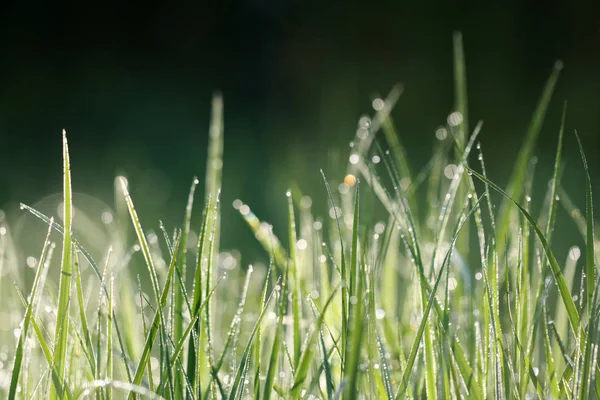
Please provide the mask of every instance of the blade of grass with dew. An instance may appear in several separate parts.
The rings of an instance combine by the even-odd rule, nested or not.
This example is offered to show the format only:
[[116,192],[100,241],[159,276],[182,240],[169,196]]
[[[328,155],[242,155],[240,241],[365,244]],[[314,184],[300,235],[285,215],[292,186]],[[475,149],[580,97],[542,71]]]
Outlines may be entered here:
[[293,327],[293,338],[294,352],[293,367],[297,368],[300,357],[302,337],[301,339],[301,329],[300,325],[302,317],[300,290],[301,283],[300,282],[298,268],[298,261],[296,249],[297,243],[296,223],[293,203],[291,195],[291,190],[287,190],[286,195],[288,202],[288,229],[290,252],[290,266],[292,277],[292,305]]
[[[79,258],[76,256],[74,260],[75,273],[75,277],[77,296],[79,308],[80,321],[83,334],[84,341],[86,348],[86,350],[89,356],[90,366],[92,373],[95,377],[95,356],[93,350],[93,346],[91,337],[88,326],[87,319],[85,311],[85,304],[83,296],[83,291],[82,287],[81,278]],[[110,255],[111,248],[109,248],[109,253]]]
[[[150,359],[150,353],[157,333],[160,327],[164,328],[164,323],[162,313],[166,305],[167,299],[169,295],[169,288],[176,264],[180,243],[180,238],[179,238],[175,245],[175,251],[170,263],[167,275],[167,278],[158,302],[156,310],[146,338],[144,347],[135,371],[135,374],[132,383],[134,385],[139,385],[142,381],[145,371]],[[129,394],[129,399],[133,400],[133,394]]]
[[533,218],[517,201],[513,199],[503,190],[498,186],[474,170],[469,169],[476,177],[489,185],[493,189],[512,202],[526,218],[534,230],[546,253],[550,264],[554,279],[557,284],[562,301],[565,306],[571,327],[575,333],[578,331],[580,323],[580,317],[564,278],[560,268],[552,250],[543,234]]
[[[216,260],[213,253],[219,249],[215,246],[213,242],[217,233],[217,229],[219,216],[220,191],[217,190],[216,198],[210,209],[212,210],[208,220],[211,228],[210,235],[208,239],[207,256],[207,261],[205,273],[205,293],[209,292],[213,279],[213,270]],[[211,322],[212,318],[211,302],[210,298],[204,311],[204,329],[206,337],[206,353],[211,371],[215,369],[215,360],[214,349],[212,339],[212,331],[213,327]],[[210,387],[206,390],[211,393],[213,400],[216,400],[216,396],[214,387]]]
[[[57,312],[57,321],[55,333],[55,342],[53,360],[59,375],[59,380],[62,384],[65,374],[65,365],[67,341],[68,334],[67,329],[61,329],[61,326],[68,326],[69,314],[68,306],[70,302],[71,286],[71,275],[72,267],[71,263],[72,249],[71,239],[72,233],[72,206],[71,175],[68,145],[65,131],[63,129],[63,215],[65,230],[63,241],[61,268],[59,284],[59,296]],[[50,391],[50,399],[53,400],[60,396],[57,386],[53,385]]]
[[356,268],[358,271],[357,293],[355,295],[356,304],[353,304],[354,311],[351,314],[351,318],[349,322],[352,326],[352,335],[349,342],[349,347],[351,351],[347,356],[344,361],[346,365],[344,369],[347,377],[347,383],[344,390],[343,399],[355,400],[358,395],[358,378],[360,358],[361,356],[362,342],[364,334],[363,329],[365,316],[364,281],[364,270]]
[[50,247],[50,243],[49,239],[51,231],[51,227],[49,227],[47,233],[39,260],[34,279],[28,305],[27,305],[22,327],[14,357],[9,390],[8,397],[9,400],[14,400],[17,392],[17,386],[20,374],[20,371],[23,360],[24,344],[27,339],[29,327],[31,321],[38,290],[45,261],[48,250]]
[[[106,285],[103,281],[102,274],[97,264],[87,250],[71,235],[71,243],[84,257],[87,260],[99,282],[105,295],[108,295],[108,289]],[[21,202],[20,208],[25,210],[52,227],[53,229],[64,237],[65,233],[65,229],[58,223],[34,208],[22,203]],[[120,328],[118,323],[118,319],[114,318],[114,326],[118,341],[124,368],[127,374],[128,379],[131,380],[131,373],[127,359]]]
[[[356,184],[354,203],[353,222],[351,249],[351,255],[349,277],[349,289],[348,322],[349,327],[353,323],[356,312],[362,305],[357,302],[359,292],[362,297],[362,293],[356,288],[357,282],[357,276],[359,272],[358,247],[359,212],[360,206],[360,201],[359,180]],[[352,358],[353,353],[356,349],[348,347],[345,348],[343,370],[350,366],[348,363]],[[342,332],[343,336],[345,334],[349,334],[349,332]]]
[[[261,364],[262,349],[261,334],[261,330],[260,325],[256,333],[257,337],[257,340],[254,348],[255,352],[254,366],[255,370],[253,386],[254,399],[260,399],[260,377],[262,362]],[[266,302],[267,296],[267,290],[272,269],[272,259],[267,271],[264,284],[263,289],[261,296],[260,308],[261,312],[265,309]]]
[[[175,362],[180,356],[183,351],[185,344],[186,340],[194,328],[196,324],[196,322],[199,318],[202,310],[207,306],[208,302],[212,297],[217,288],[223,279],[223,277],[217,281],[213,287],[206,295],[203,301],[190,318],[190,321],[185,329],[182,333],[182,335],[178,343],[175,344],[175,348],[171,358]],[[163,382],[166,376],[162,376]]]
[[[107,310],[106,342],[107,344],[107,359],[106,370],[107,368],[106,379],[113,381],[113,353],[112,349],[113,347],[112,336],[113,328],[112,330],[113,307],[114,285],[114,277],[111,272],[110,276],[109,291]],[[112,388],[110,385],[107,389],[107,400],[112,400]]]
[[[35,315],[31,315],[30,323],[33,328],[47,363],[49,368],[51,369],[51,377],[52,383],[58,388],[58,395],[66,397],[68,399],[72,399],[72,394],[70,388],[66,385],[63,391],[58,371],[54,365],[52,352],[45,338],[41,328],[37,323]],[[27,308],[29,304],[25,297],[16,285],[15,287],[22,304]]]
[[339,287],[338,285],[332,292],[323,307],[321,314],[315,323],[313,330],[307,340],[303,351],[300,358],[300,361],[294,375],[293,383],[289,394],[291,398],[298,399],[302,390],[302,386],[308,375],[310,364],[314,355],[314,345],[320,333],[320,329],[323,324],[326,313],[327,310],[333,301]]
[[[462,158],[467,136],[469,133],[468,108],[466,65],[463,44],[463,38],[461,32],[454,32],[453,37],[454,81],[454,88],[455,96],[454,105],[455,111],[460,114],[460,121],[456,128],[456,139],[458,146],[456,150],[455,156],[458,160]],[[457,244],[458,253],[464,256],[468,255],[469,245],[469,227],[468,225],[463,229],[463,233],[459,237]],[[466,196],[467,190],[466,182],[459,185],[458,192],[458,197],[462,199]]]
[[586,219],[587,223],[586,238],[586,270],[587,292],[587,306],[591,311],[592,300],[596,279],[596,273],[594,257],[594,227],[593,206],[591,182],[588,165],[580,138],[575,130],[575,136],[576,136],[586,176]]
[[[342,325],[341,323],[341,350],[342,354],[346,354],[348,327],[347,328],[348,318],[347,314],[348,310],[348,304],[347,306],[348,299],[347,276],[343,242],[343,237],[339,221],[339,215],[337,215],[337,207],[333,197],[332,192],[323,170],[320,170],[324,182],[329,200],[336,214],[336,223],[340,241],[341,277],[342,282],[341,287]],[[342,367],[340,381],[342,381],[344,372]]]
[[[400,383],[400,386],[395,396],[395,399],[399,399],[406,391],[409,384],[410,375],[420,346],[420,342],[423,337],[429,314],[433,305],[436,301],[435,297],[437,289],[443,275],[444,269],[450,261],[447,253],[438,272],[438,275],[430,292],[428,300],[424,309],[422,319],[416,333],[406,366],[404,369]],[[462,221],[458,221],[458,225],[455,230],[453,237],[450,243],[450,248],[452,248],[456,242],[457,237],[460,232],[462,227],[467,219],[471,216],[475,209],[476,208],[472,208]]]
[[264,308],[261,312],[250,335],[240,361],[238,369],[235,376],[234,382],[230,391],[229,400],[233,400],[237,398],[237,394],[240,383],[245,377],[245,370],[247,373],[246,365],[249,361],[250,353],[258,327],[266,314],[267,307],[273,297],[272,293],[267,300]]
[[[202,222],[198,238],[194,282],[192,305],[192,314],[196,314],[203,299],[203,284],[202,280],[203,270],[203,263],[205,256],[205,245],[210,203],[210,196],[206,201],[203,213]],[[200,390],[199,373],[199,360],[202,358],[200,354],[202,343],[201,336],[202,332],[201,325],[202,321],[199,317],[194,326],[192,336],[190,336],[188,346],[188,353],[186,371],[187,376],[191,379],[192,386],[196,391],[196,396],[199,397]]]
[[[522,192],[528,163],[531,157],[535,143],[541,130],[548,106],[552,96],[561,70],[563,66],[562,62],[558,61],[554,64],[553,69],[547,81],[531,120],[527,130],[523,145],[520,148],[515,164],[506,192],[509,198],[516,199],[520,199]],[[509,227],[511,215],[509,207],[510,200],[505,199],[502,203],[498,218],[496,235],[497,239],[497,249],[504,249],[504,243]]]
[[[282,285],[279,286],[280,290],[279,300],[275,330],[275,334],[272,345],[270,354],[269,365],[265,381],[263,395],[263,400],[269,400],[274,388],[275,378],[277,371],[277,366],[279,359],[279,354],[281,349],[283,338],[283,321],[285,317],[287,306],[287,289],[288,285]],[[287,271],[283,281],[287,281]],[[280,280],[278,279],[278,284]]]
[[[194,177],[190,188],[184,218],[181,243],[182,249],[180,252],[180,259],[177,266],[177,274],[182,283],[182,287],[185,288],[186,265],[187,245],[191,222],[191,217],[193,206],[194,195],[196,186],[199,183],[198,178]],[[179,342],[183,331],[183,326],[184,312],[183,305],[184,301],[183,290],[175,290],[175,309],[174,322],[173,339],[175,343]],[[183,396],[183,373],[180,371],[175,373],[175,386],[176,394],[179,398]]]

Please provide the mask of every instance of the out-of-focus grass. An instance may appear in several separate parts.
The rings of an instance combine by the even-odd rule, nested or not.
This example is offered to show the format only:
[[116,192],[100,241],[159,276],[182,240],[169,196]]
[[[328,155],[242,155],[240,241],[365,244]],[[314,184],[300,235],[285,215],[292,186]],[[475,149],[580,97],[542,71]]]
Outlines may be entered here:
[[[466,77],[460,36],[455,37],[456,110],[448,117],[448,125],[439,130],[431,160],[421,172],[412,170],[406,149],[389,114],[402,90],[394,88],[388,98],[374,102],[375,116],[361,120],[342,185],[333,186],[323,170],[324,183],[306,192],[327,192],[329,213],[324,218],[313,214],[310,199],[292,184],[287,194],[289,245],[285,246],[268,223],[262,221],[239,199],[233,204],[265,250],[268,267],[232,267],[231,254],[220,251],[221,179],[223,145],[222,98],[214,97],[204,202],[195,200],[197,180],[193,180],[180,227],[155,232],[142,228],[153,224],[139,219],[134,203],[141,202],[125,178],[118,176],[116,214],[102,216],[108,231],[104,260],[96,260],[86,246],[95,235],[79,239],[72,225],[87,218],[72,199],[68,141],[63,137],[64,183],[62,211],[55,219],[27,206],[21,207],[49,227],[39,260],[28,260],[35,270],[33,282],[23,287],[9,225],[0,226],[1,274],[16,281],[16,289],[3,284],[0,309],[11,326],[10,335],[0,336],[0,393],[10,399],[19,398],[253,398],[491,398],[586,398],[600,395],[597,360],[599,303],[591,178],[583,145],[577,136],[586,184],[584,193],[565,193],[561,187],[563,143],[575,143],[575,136],[564,132],[564,122],[557,128],[557,154],[540,218],[532,215],[531,196],[534,179],[533,149],[561,68],[555,67],[544,89],[516,163],[506,190],[495,184],[486,171],[479,136],[486,133],[481,122],[470,132],[467,117]],[[581,233],[586,255],[574,245],[564,263],[556,257],[552,247],[557,213],[562,212],[561,203]],[[50,274],[56,241],[63,243],[59,274]],[[573,201],[585,201],[585,216],[575,210]],[[145,264],[145,276],[137,276],[134,264]],[[201,219],[194,216],[193,207],[203,208]],[[385,212],[387,221],[374,219]]]

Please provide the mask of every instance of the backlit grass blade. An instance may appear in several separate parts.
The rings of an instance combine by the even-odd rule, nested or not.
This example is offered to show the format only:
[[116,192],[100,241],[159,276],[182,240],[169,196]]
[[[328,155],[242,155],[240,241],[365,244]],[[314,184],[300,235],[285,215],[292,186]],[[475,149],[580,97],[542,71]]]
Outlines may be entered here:
[[[195,189],[197,184],[199,183],[198,179],[194,176],[189,193],[184,218],[182,233],[180,257],[177,268],[177,274],[182,288],[185,288],[186,266],[187,245],[188,237],[190,229]],[[183,320],[184,306],[183,308],[184,299],[183,290],[175,290],[174,321],[173,341],[177,343],[180,339],[183,331]],[[177,395],[181,398],[183,385],[181,372],[176,372],[176,379],[175,386]]]
[[17,386],[20,375],[21,367],[23,360],[24,344],[27,339],[30,324],[36,302],[37,293],[40,287],[41,276],[43,271],[47,253],[50,247],[50,243],[49,239],[52,227],[49,226],[37,267],[29,300],[26,310],[13,362],[13,366],[8,396],[9,400],[15,399],[17,391]]
[[[66,133],[63,129],[63,217],[65,230],[64,231],[61,267],[59,285],[59,298],[58,302],[53,361],[58,372],[60,382],[64,380],[68,330],[70,296],[71,292],[72,254],[72,245],[71,241],[72,231],[72,203],[71,180],[70,164],[68,146]],[[56,387],[52,386],[50,392],[50,399],[53,400],[58,397],[58,392]],[[61,329],[62,325],[66,328]]]
[[237,398],[238,389],[247,369],[246,367],[249,360],[250,355],[250,351],[252,347],[256,333],[261,322],[263,318],[266,314],[267,307],[270,302],[272,298],[272,293],[267,300],[266,305],[261,312],[250,335],[247,343],[241,358],[229,396],[229,400],[233,400]]
[[288,190],[286,194],[288,201],[288,229],[290,252],[290,268],[293,281],[291,282],[292,288],[292,306],[293,328],[293,337],[294,351],[293,368],[297,367],[300,358],[301,348],[301,329],[300,325],[302,317],[301,307],[300,290],[301,286],[298,269],[298,260],[296,252],[297,240],[296,225],[294,209],[290,190]]
[[591,309],[593,296],[596,279],[596,274],[594,257],[595,255],[594,244],[594,227],[593,206],[591,182],[588,165],[579,135],[575,132],[586,176],[586,219],[587,223],[586,238],[586,270],[587,292],[587,306],[590,311]]
[[550,76],[547,81],[543,91],[528,127],[526,135],[516,160],[514,164],[514,168],[506,192],[508,197],[503,201],[497,221],[497,249],[504,249],[504,243],[507,233],[511,216],[508,199],[511,198],[517,200],[521,197],[527,170],[527,166],[531,157],[535,143],[541,130],[546,113],[549,104],[561,70],[563,66],[561,61],[557,61],[554,66]]
[[[113,381],[113,343],[112,336],[113,326],[112,322],[113,316],[113,305],[114,283],[114,276],[111,274],[109,278],[109,292],[107,310],[106,342],[107,350],[106,379]],[[106,391],[107,395],[107,400],[112,399],[112,386],[108,386]]]
[[[341,293],[342,318],[341,325],[341,350],[342,354],[346,355],[347,337],[347,330],[348,318],[347,314],[348,310],[348,287],[346,265],[343,244],[344,240],[339,222],[340,216],[336,214],[336,221],[340,244],[340,250],[341,278],[342,282]],[[320,171],[325,185],[330,203],[335,213],[337,213],[337,208],[333,197],[332,192],[323,170]],[[342,377],[343,375],[343,369],[342,371]]]
[[[404,396],[409,384],[410,375],[416,358],[425,329],[431,309],[436,301],[436,292],[442,277],[444,274],[444,269],[450,261],[449,258],[450,251],[449,250],[442,263],[433,287],[431,289],[429,297],[426,306],[423,311],[423,315],[415,336],[407,362],[402,375],[399,388],[394,399],[398,399]],[[450,244],[450,248],[453,247],[464,223],[471,215],[476,208],[472,208],[462,221],[459,221],[459,224],[455,230],[455,233]]]
[[[259,325],[257,333],[256,332],[257,338],[254,348],[255,352],[254,366],[255,370],[253,387],[254,399],[260,399],[260,374],[262,369],[262,365],[261,361],[262,357],[261,329]],[[267,289],[272,269],[272,261],[267,271],[261,297],[260,307],[261,313],[265,308],[267,296]]]
[[469,169],[476,177],[486,183],[492,188],[514,204],[524,216],[532,227],[541,243],[548,258],[550,264],[554,279],[558,287],[560,295],[565,306],[570,323],[573,332],[578,332],[580,321],[580,317],[574,302],[557,261],[552,250],[549,245],[544,234],[543,234],[533,218],[517,201],[513,199],[503,190],[498,186],[474,170]]
[[[351,350],[344,360],[346,364],[345,371],[347,380],[343,395],[343,399],[347,399],[354,400],[358,398],[358,377],[363,337],[365,336],[363,328],[365,320],[365,292],[364,294],[365,284],[364,271],[356,269],[358,270],[358,281],[356,294],[351,299],[351,304],[355,302],[351,316],[350,322],[352,325],[351,337],[348,345]],[[355,221],[356,225],[359,222]]]
[[[197,246],[196,263],[195,267],[192,306],[192,314],[196,314],[203,300],[203,292],[204,288],[202,279],[203,271],[203,264],[205,257],[205,250],[206,236],[210,203],[208,199],[205,204],[198,240]],[[201,340],[201,319],[198,319],[194,325],[193,332],[189,339],[188,348],[188,356],[187,360],[186,373],[191,380],[193,389],[197,389],[199,385],[198,377],[199,369],[197,363],[201,358],[200,354]]]
[[[283,321],[286,315],[287,303],[287,292],[288,284],[284,285],[279,285],[280,293],[278,301],[278,306],[276,323],[275,328],[275,335],[273,339],[269,360],[267,373],[264,386],[263,397],[264,400],[269,400],[271,396],[274,387],[277,370],[277,366],[279,361],[279,354],[281,349],[283,338]],[[284,278],[284,281],[287,281],[287,273]],[[280,279],[278,279],[278,286],[280,283]]]
[[[150,357],[150,353],[159,328],[162,330],[164,328],[163,315],[162,316],[163,310],[166,305],[169,294],[169,290],[173,274],[176,267],[177,258],[180,244],[180,240],[179,238],[175,245],[175,250],[168,269],[167,278],[158,302],[156,310],[146,338],[144,347],[135,371],[135,374],[132,383],[134,385],[140,385],[144,376],[145,370],[148,365]],[[130,400],[133,400],[133,392],[129,396]]]
[[[79,261],[77,255],[76,256],[74,261],[75,273],[75,278],[80,320],[84,341],[86,348],[87,353],[89,357],[90,363],[90,367],[93,375],[95,376],[95,363],[96,365],[91,335],[89,331],[87,319],[85,311],[86,311],[85,304],[83,296],[83,290],[81,281],[81,277]],[[110,248],[109,251],[110,254]]]
[[321,314],[316,321],[312,331],[306,342],[305,347],[300,358],[300,361],[296,369],[292,386],[290,389],[290,397],[294,399],[298,399],[302,389],[302,386],[308,375],[310,364],[314,355],[314,345],[320,333],[320,329],[323,323],[327,310],[331,304],[337,292],[338,287],[335,287],[323,307]]
[[[58,370],[54,367],[52,352],[45,338],[41,328],[39,326],[36,321],[35,315],[32,314],[30,321],[31,325],[33,328],[49,368],[51,369],[51,379],[54,386],[58,388],[57,390],[60,397],[64,396],[68,399],[72,399],[72,394],[69,387],[65,386],[64,391],[59,378]],[[16,287],[18,295],[23,305],[27,308],[29,304],[20,290]]]
[[[353,324],[358,310],[363,307],[361,302],[358,301],[359,297],[362,298],[362,293],[357,287],[357,280],[359,272],[358,247],[359,212],[360,206],[360,199],[359,182],[357,181],[356,185],[354,203],[353,224],[351,248],[351,253],[349,283],[349,292],[350,300],[348,316],[348,325]],[[345,371],[350,365],[349,363],[356,349],[347,346],[345,350],[343,367]],[[350,335],[350,332],[342,332],[342,335]],[[357,348],[360,349],[360,344]]]

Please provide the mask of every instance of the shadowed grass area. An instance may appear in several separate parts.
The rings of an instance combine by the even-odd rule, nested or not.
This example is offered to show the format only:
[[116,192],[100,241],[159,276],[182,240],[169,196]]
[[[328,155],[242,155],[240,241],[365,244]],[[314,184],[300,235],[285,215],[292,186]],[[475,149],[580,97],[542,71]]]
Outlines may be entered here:
[[[4,265],[17,290],[3,289],[0,310],[10,316],[12,337],[0,337],[13,361],[0,364],[0,395],[9,398],[97,398],[237,399],[241,398],[344,399],[373,398],[587,398],[600,396],[600,381],[597,374],[599,292],[592,184],[583,144],[577,135],[565,132],[566,105],[560,127],[556,127],[558,145],[553,171],[538,219],[533,214],[531,203],[535,170],[534,149],[561,66],[557,63],[544,89],[505,190],[486,173],[482,148],[477,139],[486,132],[481,121],[469,132],[465,63],[461,37],[455,36],[456,109],[438,133],[431,159],[421,171],[411,169],[403,142],[389,115],[402,90],[396,86],[387,98],[374,102],[375,115],[361,120],[342,185],[333,185],[323,170],[324,183],[304,191],[327,193],[329,212],[324,218],[313,214],[310,200],[290,181],[291,191],[280,195],[282,207],[288,207],[287,244],[275,236],[273,226],[259,219],[240,199],[233,203],[264,250],[268,266],[239,266],[219,246],[220,230],[223,139],[223,104],[220,95],[214,96],[204,201],[199,201],[194,177],[186,204],[182,204],[182,224],[169,230],[159,221],[140,220],[134,204],[141,201],[124,177],[117,177],[117,213],[104,220],[110,234],[104,260],[95,260],[73,229],[73,222],[88,217],[73,203],[68,139],[63,133],[64,191],[62,214],[52,218],[24,204],[21,209],[36,216],[49,229],[34,268],[32,283],[22,283],[18,265]],[[565,262],[558,259],[551,244],[561,203],[581,233],[585,251],[573,246]],[[563,143],[578,143],[586,185],[584,193],[565,193],[561,186]],[[3,224],[0,237],[2,260],[15,260],[10,227]],[[60,263],[53,262],[56,243],[63,243]],[[585,216],[574,208],[573,201],[585,201]],[[134,265],[144,265],[143,275],[137,275]],[[159,225],[162,234],[143,227]]]

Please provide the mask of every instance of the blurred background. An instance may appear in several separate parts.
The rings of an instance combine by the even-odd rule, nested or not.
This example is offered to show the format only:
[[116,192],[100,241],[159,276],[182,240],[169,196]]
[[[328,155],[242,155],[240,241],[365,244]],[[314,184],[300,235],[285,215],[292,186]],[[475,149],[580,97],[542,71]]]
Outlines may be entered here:
[[[565,141],[565,185],[580,208],[584,203],[584,177],[572,129],[577,129],[584,141],[596,190],[600,194],[600,32],[599,5],[568,1],[446,2],[357,1],[353,2],[296,2],[264,0],[197,2],[146,2],[142,7],[128,2],[33,1],[2,3],[0,18],[0,205],[13,225],[24,225],[20,202],[55,211],[62,185],[61,160],[61,129],[68,130],[75,192],[86,194],[76,205],[98,216],[114,203],[113,179],[118,173],[127,176],[142,222],[149,229],[157,230],[159,217],[171,229],[182,221],[188,189],[194,175],[201,179],[198,199],[202,198],[212,92],[222,91],[225,107],[222,246],[241,249],[246,263],[264,255],[232,205],[233,199],[243,199],[260,218],[274,223],[276,232],[284,232],[286,209],[285,188],[294,183],[312,198],[316,213],[327,214],[325,191],[318,169],[323,168],[331,180],[341,181],[359,118],[372,112],[372,99],[386,95],[394,84],[401,82],[405,90],[392,114],[415,170],[427,164],[435,140],[435,131],[453,110],[452,32],[462,30],[466,53],[470,122],[485,121],[481,139],[491,179],[505,185],[537,100],[557,58],[565,64],[536,149],[539,161],[537,186],[542,196],[552,167],[562,105],[568,99],[567,135]],[[26,222],[42,232],[43,223]]]

